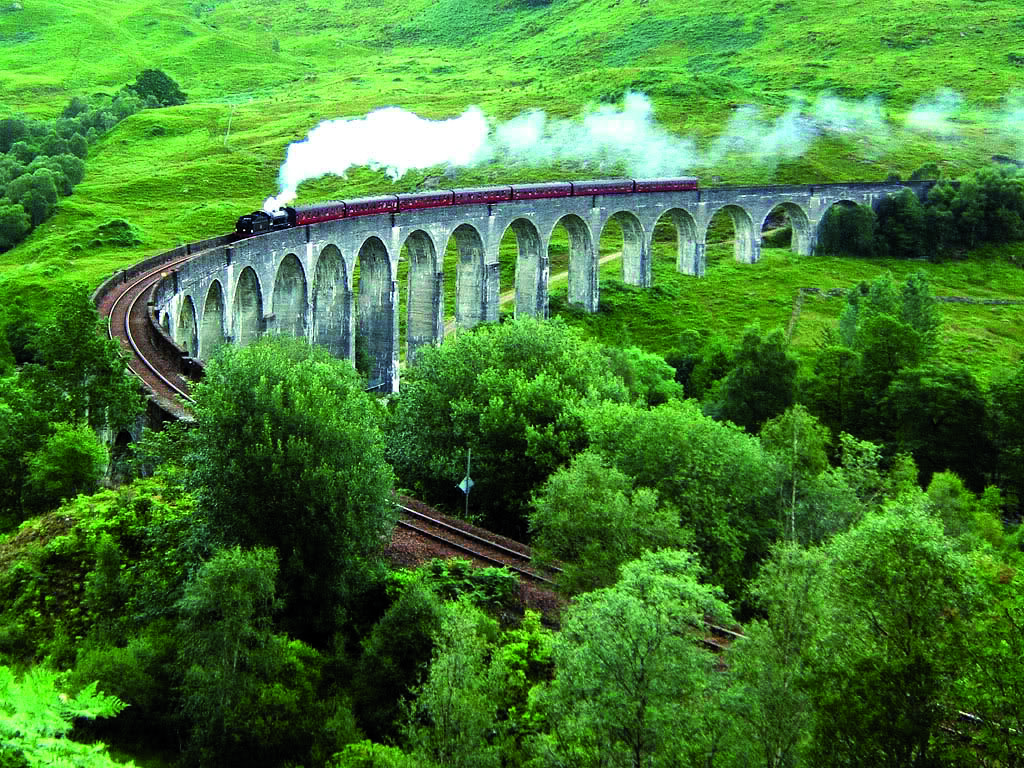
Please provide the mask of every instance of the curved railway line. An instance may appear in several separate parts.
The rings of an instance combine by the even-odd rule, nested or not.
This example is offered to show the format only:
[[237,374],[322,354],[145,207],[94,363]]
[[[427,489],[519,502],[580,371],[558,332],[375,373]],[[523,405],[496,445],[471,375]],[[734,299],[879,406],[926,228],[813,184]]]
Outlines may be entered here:
[[[94,300],[101,315],[107,319],[107,336],[119,340],[126,355],[128,366],[164,414],[176,419],[189,419],[187,404],[193,401],[189,393],[191,381],[183,372],[182,355],[171,354],[166,344],[157,344],[154,339],[159,333],[149,306],[152,290],[161,279],[202,250],[190,253],[190,245],[175,252],[169,252],[116,275],[97,290]],[[555,565],[540,567],[534,564],[528,547],[466,524],[457,524],[408,505],[418,503],[410,498],[395,503],[401,514],[396,527],[445,550],[467,556],[480,565],[507,568],[542,589],[553,590],[561,569]],[[705,621],[705,635],[699,640],[712,651],[721,652],[741,634]]]
[[127,355],[128,367],[163,409],[176,418],[187,418],[188,414],[181,401],[192,402],[189,392],[190,382],[180,371],[180,360],[175,360],[152,341],[154,330],[150,322],[148,307],[148,298],[153,287],[171,270],[189,260],[191,255],[166,261],[131,277],[125,271],[123,280],[99,296],[97,303],[100,314],[106,316],[108,337],[119,340]]

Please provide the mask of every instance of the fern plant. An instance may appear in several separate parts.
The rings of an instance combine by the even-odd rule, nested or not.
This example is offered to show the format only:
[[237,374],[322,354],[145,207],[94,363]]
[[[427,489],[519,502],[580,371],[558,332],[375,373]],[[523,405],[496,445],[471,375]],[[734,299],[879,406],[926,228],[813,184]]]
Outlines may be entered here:
[[103,743],[85,744],[67,738],[77,718],[115,717],[127,705],[115,696],[103,694],[97,690],[97,683],[93,682],[73,696],[59,691],[59,673],[44,667],[34,667],[19,680],[9,668],[0,665],[0,757],[3,766],[17,766],[57,768],[103,768],[124,767],[109,756]]

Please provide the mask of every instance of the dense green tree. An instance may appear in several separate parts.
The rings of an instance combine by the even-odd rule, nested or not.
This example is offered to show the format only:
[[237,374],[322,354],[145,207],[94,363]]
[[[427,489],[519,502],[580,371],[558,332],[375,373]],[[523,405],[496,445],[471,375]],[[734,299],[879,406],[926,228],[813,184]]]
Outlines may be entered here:
[[409,706],[406,736],[413,753],[429,762],[453,768],[485,768],[502,764],[498,748],[491,737],[496,732],[497,718],[498,680],[489,670],[487,660],[489,646],[480,626],[494,623],[467,602],[456,602],[446,608],[429,667],[422,683],[413,690],[414,699]]
[[36,394],[41,409],[48,413],[51,421],[77,422],[84,419],[94,428],[120,429],[131,424],[142,409],[143,402],[136,379],[129,376],[117,342],[107,338],[86,285],[73,285],[56,293],[52,316],[42,325],[31,346],[38,362],[23,367],[22,379]]
[[20,204],[28,215],[33,226],[37,226],[47,219],[56,208],[58,196],[58,183],[61,179],[58,174],[47,168],[38,168],[34,172],[23,174],[9,183],[6,189],[6,195],[14,203]]
[[864,388],[862,378],[862,361],[860,353],[840,344],[830,344],[819,350],[814,363],[813,373],[800,383],[801,399],[815,415],[833,434],[856,431],[863,411]]
[[541,765],[657,767],[705,763],[710,734],[704,720],[706,697],[713,684],[713,658],[693,637],[708,614],[725,621],[730,613],[712,587],[700,583],[700,568],[692,554],[663,549],[624,566],[620,580],[613,586],[582,595],[567,610],[554,646],[555,678],[537,698],[538,708],[547,716],[548,732],[537,741],[537,753]]
[[875,255],[877,220],[874,211],[869,207],[840,204],[832,207],[824,218],[818,240],[818,249],[827,253],[847,255],[857,257],[870,257]]
[[106,448],[94,431],[85,423],[74,424],[64,422],[51,425],[53,432],[44,439],[40,449],[24,456],[28,470],[22,495],[23,509],[39,512],[54,508],[59,505],[62,500],[72,498],[80,493],[90,494],[97,489],[102,478],[109,458]]
[[568,467],[559,469],[547,479],[534,498],[530,522],[534,557],[542,561],[558,560],[564,570],[559,584],[570,593],[583,592],[613,584],[617,580],[619,566],[637,558],[646,550],[683,546],[685,537],[679,523],[679,511],[670,505],[659,505],[656,491],[646,488],[634,488],[630,478],[605,462],[597,451],[587,450],[576,456]]
[[[314,740],[329,722],[344,723],[344,711],[339,712],[337,702],[317,702],[320,656],[306,645],[273,632],[271,617],[275,606],[276,554],[270,549],[243,550],[235,547],[222,550],[202,566],[187,586],[178,606],[181,616],[178,629],[183,714],[190,728],[185,760],[194,765],[225,764],[275,767],[291,759],[309,760]],[[332,738],[320,750],[330,755],[344,744]]]
[[133,92],[144,101],[152,100],[157,107],[174,106],[184,104],[187,96],[173,79],[161,70],[155,69],[146,69],[138,74],[135,81],[124,88]]
[[674,369],[662,357],[633,346],[628,347],[603,347],[602,351],[613,374],[622,379],[632,396],[644,404],[653,406],[666,402],[670,399],[684,396],[684,389],[675,379]]
[[1013,768],[1024,766],[1024,671],[1020,662],[1024,655],[1024,572],[1003,563],[983,561],[985,610],[979,613],[968,637],[970,662],[956,692],[961,697],[959,706],[979,719],[962,725],[972,737],[966,758],[973,758],[977,753],[970,753],[980,744],[980,750],[993,764]]
[[718,417],[735,423],[751,432],[757,432],[766,420],[781,413],[794,403],[798,362],[789,349],[784,333],[779,328],[763,335],[757,326],[750,326],[746,330],[734,357],[733,366],[724,380],[718,402],[709,404],[709,412]]
[[810,749],[815,712],[813,684],[813,657],[811,649],[819,631],[825,608],[817,592],[827,562],[819,550],[804,550],[791,542],[775,547],[750,589],[755,605],[763,617],[746,623],[743,637],[732,645],[727,654],[730,682],[733,694],[725,704],[743,725],[737,729],[745,754],[758,756],[748,764],[775,768],[803,765]]
[[[612,374],[598,344],[585,340],[562,322],[524,318],[494,326],[483,326],[445,342],[440,347],[424,349],[403,378],[401,394],[396,404],[389,443],[389,455],[402,482],[429,500],[461,507],[462,494],[456,487],[466,473],[467,451],[472,452],[470,508],[490,529],[521,538],[525,533],[529,496],[549,474],[586,446],[586,434],[579,405],[588,398],[627,401],[631,396],[622,379]],[[667,365],[660,370],[668,377]]]
[[32,221],[21,205],[12,203],[7,198],[0,198],[0,251],[7,250],[23,240],[31,229]]
[[28,136],[28,127],[23,119],[10,117],[0,120],[0,153],[5,153],[9,152],[14,144]]
[[683,385],[685,396],[701,400],[708,394],[714,384],[725,377],[731,368],[735,351],[732,343],[724,336],[716,334],[704,337],[694,329],[683,333],[680,338],[680,344],[666,356],[666,361],[674,368],[676,381]]
[[819,597],[827,610],[819,640],[815,646],[817,719],[814,759],[816,765],[932,766],[942,764],[943,728],[955,706],[948,698],[963,667],[968,624],[978,605],[977,583],[967,559],[957,553],[919,496],[868,516],[851,530],[835,537],[825,549],[828,562]]
[[9,150],[9,154],[13,156],[17,161],[24,165],[29,164],[39,153],[37,145],[31,141],[22,140],[14,143]]
[[891,439],[898,450],[912,454],[926,484],[933,473],[949,469],[955,472],[974,490],[980,492],[984,485],[985,474],[994,457],[985,427],[987,400],[975,378],[966,367],[927,365],[901,370],[889,386],[886,395],[886,403],[892,425]]
[[991,405],[988,414],[989,433],[996,453],[995,474],[996,482],[1012,496],[1012,502],[1018,506],[1024,503],[1024,360],[1012,371],[1004,371],[995,377],[990,386]]
[[586,413],[590,442],[616,470],[633,480],[634,487],[657,490],[659,503],[670,505],[679,511],[681,527],[694,531],[696,546],[715,583],[724,587],[731,596],[740,596],[743,583],[780,530],[774,495],[774,471],[756,439],[734,426],[717,422],[702,413],[697,403],[673,401],[649,410],[608,403]]
[[194,390],[195,433],[187,463],[214,536],[228,543],[277,548],[280,563],[279,592],[286,605],[287,626],[295,636],[321,639],[337,628],[347,593],[364,578],[371,560],[378,555],[394,525],[395,512],[390,497],[393,475],[384,460],[380,408],[366,393],[351,366],[301,339],[266,336],[245,347],[227,345],[208,363],[203,381]]
[[922,358],[933,351],[941,321],[938,306],[926,275],[920,270],[908,277],[904,283],[899,286],[890,274],[881,275],[870,283],[862,282],[848,292],[845,305],[840,318],[839,331],[843,344],[857,350],[863,349],[867,342],[863,333],[873,319],[880,316],[888,316],[914,330],[919,335],[922,351],[918,354]]
[[422,581],[414,581],[405,588],[364,641],[364,649],[353,679],[353,696],[360,727],[375,740],[382,741],[395,737],[400,733],[396,723],[401,713],[400,699],[417,683],[421,668],[430,661],[434,646],[434,640],[441,627],[443,616],[442,604],[434,592]]
[[828,457],[831,441],[828,429],[800,404],[764,424],[759,436],[767,457],[774,462],[775,480],[779,509],[779,522],[789,539],[805,545],[816,544],[847,528],[861,517],[867,508],[858,497],[857,489],[848,481],[845,469],[830,467]]
[[899,195],[882,197],[874,207],[877,219],[876,234],[876,255],[884,257],[916,259],[927,256],[926,221],[926,210],[915,193],[909,189],[904,189]]

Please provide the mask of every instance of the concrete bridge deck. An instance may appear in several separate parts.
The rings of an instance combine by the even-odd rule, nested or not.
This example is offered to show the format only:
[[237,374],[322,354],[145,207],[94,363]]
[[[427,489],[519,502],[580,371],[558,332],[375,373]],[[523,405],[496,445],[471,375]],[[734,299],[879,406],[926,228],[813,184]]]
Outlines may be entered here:
[[[458,328],[497,320],[499,307],[499,246],[510,230],[517,245],[515,273],[515,313],[547,317],[550,274],[548,250],[554,230],[561,225],[569,236],[569,302],[593,313],[599,302],[597,243],[609,222],[615,221],[622,231],[622,278],[627,284],[651,286],[651,255],[655,225],[666,219],[676,230],[678,271],[697,277],[704,276],[707,229],[715,215],[723,211],[733,222],[736,261],[752,264],[760,259],[761,230],[772,211],[782,210],[792,224],[794,252],[811,254],[824,216],[836,204],[873,205],[878,199],[910,189],[923,196],[934,182],[857,182],[834,184],[705,188],[691,191],[641,193],[510,201],[487,205],[464,205],[342,219],[277,231],[212,247],[168,275],[154,292],[155,309],[163,327],[190,356],[205,360],[224,342],[244,344],[263,333],[290,333],[327,347],[334,355],[355,360],[357,339],[372,360],[371,384],[395,392],[399,385],[399,302],[405,293],[407,358],[411,358],[420,346],[439,343],[445,334],[443,257],[450,239],[457,249],[455,313]],[[398,283],[399,259],[406,252],[409,272],[404,285]]]

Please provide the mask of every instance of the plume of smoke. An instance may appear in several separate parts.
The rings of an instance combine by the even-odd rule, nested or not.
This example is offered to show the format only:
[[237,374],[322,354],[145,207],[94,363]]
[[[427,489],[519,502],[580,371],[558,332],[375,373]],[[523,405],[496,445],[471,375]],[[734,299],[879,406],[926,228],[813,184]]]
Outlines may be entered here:
[[695,142],[670,133],[655,122],[653,115],[653,107],[648,97],[639,93],[627,93],[622,107],[603,105],[584,114],[581,120],[549,118],[543,111],[533,110],[495,127],[493,139],[494,154],[507,162],[530,165],[544,163],[571,162],[586,166],[624,165],[629,173],[636,176],[661,176],[678,174],[693,166],[698,159]]
[[929,99],[917,102],[906,117],[906,124],[908,128],[920,132],[929,133],[942,137],[955,138],[961,134],[958,128],[950,119],[963,107],[963,98],[954,91],[947,89],[942,89]]
[[731,117],[724,134],[714,140],[703,164],[707,166],[719,164],[728,154],[741,153],[760,163],[773,164],[780,159],[797,157],[803,154],[819,131],[813,121],[801,113],[799,107],[793,106],[782,115],[772,121],[763,118],[758,108],[747,104],[735,111]]
[[368,166],[375,170],[384,169],[394,181],[410,170],[444,164],[469,165],[486,159],[490,150],[487,142],[488,123],[479,107],[470,107],[459,117],[442,121],[431,121],[394,106],[372,111],[363,118],[327,120],[314,127],[305,139],[290,145],[279,174],[279,196],[269,198],[264,204],[265,210],[273,210],[293,200],[302,181],[331,173],[344,176],[350,167]]
[[889,137],[889,129],[883,112],[881,100],[876,97],[868,97],[859,102],[846,101],[826,91],[818,96],[810,111],[815,122],[822,131],[839,134],[855,134],[875,140],[883,140]]
[[[671,133],[655,122],[651,100],[642,93],[627,93],[621,106],[604,105],[590,109],[576,119],[554,118],[539,110],[528,111],[508,121],[491,125],[479,107],[471,106],[457,118],[432,122],[398,107],[378,109],[360,118],[330,120],[318,124],[304,140],[290,144],[279,176],[280,194],[264,202],[268,211],[292,201],[300,182],[329,173],[344,176],[353,165],[385,170],[395,181],[408,171],[442,165],[453,167],[470,166],[497,159],[507,164],[531,165],[569,163],[597,170],[621,166],[633,177],[678,175],[697,167],[714,167],[730,154],[740,153],[752,162],[767,164],[802,155],[819,134],[852,134],[872,142],[884,142],[891,134],[880,99],[870,97],[855,103],[824,92],[812,102],[796,100],[782,116],[768,120],[757,107],[748,105],[735,110],[726,127],[704,152],[698,149],[696,140]],[[906,117],[906,128],[943,137],[960,135],[951,117],[963,107],[963,97],[947,88],[916,104]],[[987,113],[984,117],[1024,153],[1024,94],[1011,95],[1002,113]]]

